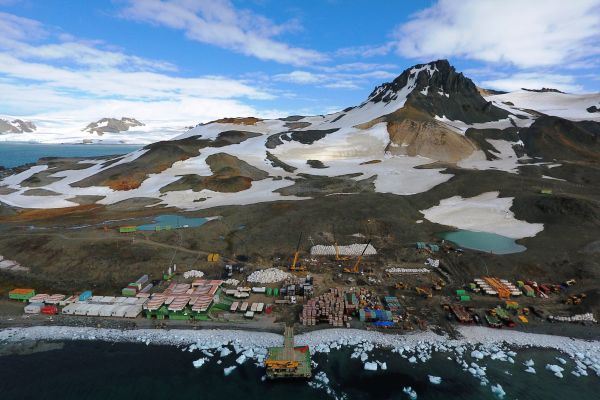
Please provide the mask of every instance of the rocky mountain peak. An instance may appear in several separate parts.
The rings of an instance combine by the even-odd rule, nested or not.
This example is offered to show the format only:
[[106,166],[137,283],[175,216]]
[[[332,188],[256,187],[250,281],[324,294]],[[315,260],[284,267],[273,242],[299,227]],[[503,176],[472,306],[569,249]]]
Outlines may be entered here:
[[425,64],[419,64],[407,69],[394,80],[376,87],[367,100],[374,103],[384,102],[388,103],[398,99],[406,98],[406,105],[431,116],[445,117],[454,120],[459,120],[469,123],[484,122],[507,118],[509,113],[492,105],[483,98],[474,82],[459,72],[446,60],[442,59]]
[[84,131],[101,135],[105,133],[117,133],[129,130],[129,128],[139,126],[144,126],[144,124],[134,118],[126,117],[122,117],[120,120],[115,118],[103,118],[95,122],[89,124],[82,130]]
[[0,133],[25,133],[25,132],[29,133],[34,131],[38,128],[30,121],[26,121],[19,119],[15,119],[11,121],[4,119],[0,119]]

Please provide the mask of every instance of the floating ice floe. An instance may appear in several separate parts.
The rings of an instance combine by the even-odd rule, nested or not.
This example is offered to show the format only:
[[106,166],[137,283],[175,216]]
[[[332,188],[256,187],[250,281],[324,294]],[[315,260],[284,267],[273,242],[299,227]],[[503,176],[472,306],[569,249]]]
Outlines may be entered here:
[[563,374],[562,373],[564,370],[565,369],[557,365],[551,364],[547,364],[546,367],[546,369],[554,373],[555,376],[559,378],[563,378]]
[[492,393],[498,397],[499,399],[503,399],[504,398],[506,394],[501,385],[499,384],[495,384],[497,385],[492,385],[491,388]]
[[364,365],[364,369],[368,371],[377,371],[378,369],[378,364],[375,362],[365,362]]
[[475,358],[476,359],[480,360],[484,358],[484,354],[480,351],[479,350],[475,350],[471,352],[471,357]]
[[201,358],[193,362],[193,366],[196,368],[199,368],[204,365],[205,362],[209,360],[206,358]]
[[243,354],[236,359],[236,363],[241,365],[242,364],[247,360],[247,357]]
[[403,389],[403,393],[407,394],[411,400],[415,400],[417,399],[417,395],[416,391],[411,388],[413,387],[404,387]]
[[529,368],[525,369],[525,372],[533,374],[536,374],[536,370],[532,367],[527,367]]
[[524,361],[524,365],[528,367],[533,367],[535,364],[533,360],[531,359]]
[[380,369],[383,370],[387,370],[387,363],[385,362],[376,361],[379,366]]
[[437,385],[441,384],[442,380],[442,378],[437,376],[428,375],[429,381],[432,384]]
[[237,367],[238,366],[232,366],[224,368],[224,374],[225,376],[229,376]]

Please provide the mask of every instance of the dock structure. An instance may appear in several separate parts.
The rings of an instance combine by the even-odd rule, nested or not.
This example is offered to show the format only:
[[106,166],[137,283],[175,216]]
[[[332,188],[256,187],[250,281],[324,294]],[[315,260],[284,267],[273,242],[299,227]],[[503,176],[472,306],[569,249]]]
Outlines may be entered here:
[[294,347],[294,338],[293,327],[286,326],[284,332],[284,347],[273,347],[268,349],[268,355],[265,363],[266,367],[266,374],[268,379],[289,378],[311,378],[311,354],[308,346]]

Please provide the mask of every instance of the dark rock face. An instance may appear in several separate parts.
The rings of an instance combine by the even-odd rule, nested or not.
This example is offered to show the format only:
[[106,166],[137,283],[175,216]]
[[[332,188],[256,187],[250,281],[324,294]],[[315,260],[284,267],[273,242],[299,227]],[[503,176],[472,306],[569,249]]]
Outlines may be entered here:
[[557,89],[551,88],[545,88],[545,87],[541,89],[532,89],[522,88],[522,90],[527,91],[541,93],[551,92],[554,93],[565,93]]
[[531,156],[540,157],[547,159],[578,161],[600,161],[600,123],[591,121],[572,121],[556,117],[542,116],[535,121],[530,127],[521,129],[519,134],[524,144],[526,153]]
[[431,116],[442,116],[454,120],[459,120],[469,123],[487,122],[507,118],[510,113],[493,105],[482,97],[475,84],[461,73],[457,73],[456,69],[446,60],[440,60],[427,64],[420,64],[406,70],[393,81],[376,87],[369,97],[370,102],[389,102],[397,99],[403,88],[410,84],[412,91],[407,98],[406,104],[425,112]]
[[313,144],[314,142],[322,139],[326,136],[339,130],[339,128],[331,128],[333,129],[315,130],[294,131],[277,133],[268,137],[266,144],[267,149],[273,149],[282,144],[284,140],[287,141],[296,141],[305,144]]
[[587,108],[586,111],[590,113],[596,113],[600,112],[600,108],[597,106],[591,106]]
[[31,122],[18,119],[11,121],[0,119],[0,134],[5,133],[29,133],[34,131],[38,128]]

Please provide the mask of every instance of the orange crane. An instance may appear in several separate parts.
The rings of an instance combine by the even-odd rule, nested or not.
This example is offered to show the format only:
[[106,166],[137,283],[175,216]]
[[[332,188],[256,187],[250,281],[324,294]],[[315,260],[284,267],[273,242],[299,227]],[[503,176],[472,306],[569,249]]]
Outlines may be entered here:
[[307,270],[305,266],[297,265],[299,256],[299,250],[301,242],[302,236],[302,232],[301,232],[299,237],[297,247],[294,256],[292,264],[290,267],[290,271],[303,271]]
[[348,268],[343,268],[343,272],[347,273],[358,274],[359,273],[359,269],[358,269],[363,256],[372,240],[369,240],[366,245],[361,254],[357,259],[352,269]]
[[415,290],[417,294],[425,298],[432,298],[432,293],[431,289],[422,287],[415,287]]
[[335,260],[340,261],[348,260],[351,257],[343,256],[345,257],[340,256],[339,251],[338,243],[336,238],[335,231],[335,226],[332,227],[333,233],[334,242],[335,252]]

